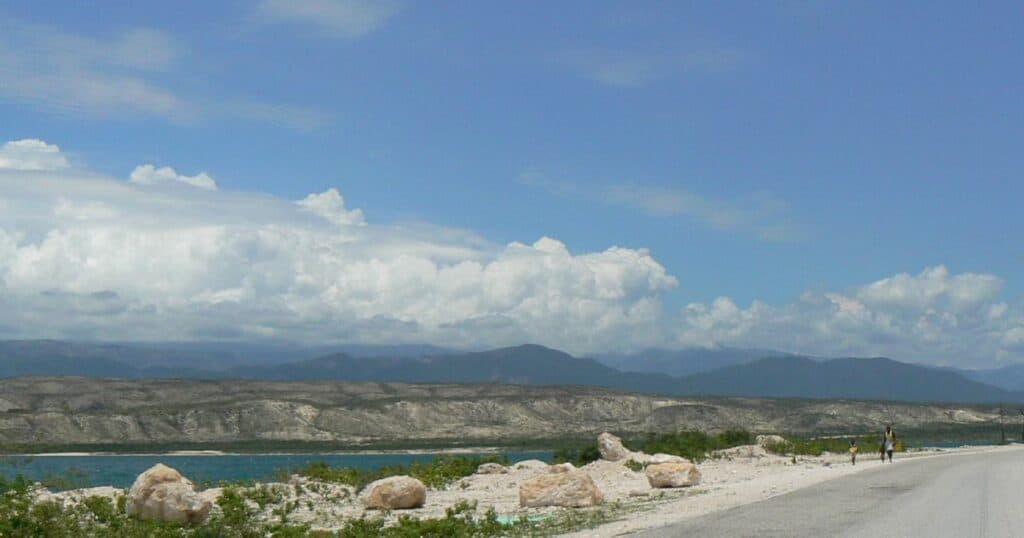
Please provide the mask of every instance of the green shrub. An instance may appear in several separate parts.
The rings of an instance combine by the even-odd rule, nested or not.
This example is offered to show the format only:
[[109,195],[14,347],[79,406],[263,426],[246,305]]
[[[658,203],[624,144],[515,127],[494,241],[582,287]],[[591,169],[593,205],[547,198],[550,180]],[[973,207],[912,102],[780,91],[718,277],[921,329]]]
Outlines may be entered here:
[[[784,442],[767,443],[764,448],[771,453],[783,455],[796,455],[819,456],[826,452],[835,453],[848,453],[850,446],[848,437],[829,437],[825,438],[805,437],[787,437]],[[857,437],[860,457],[873,454],[877,455],[881,446],[881,436],[875,436]],[[898,442],[897,451],[903,451],[903,444]]]
[[426,486],[437,488],[443,487],[459,479],[473,474],[480,465],[486,463],[495,463],[508,464],[507,458],[498,455],[476,456],[446,456],[438,457],[428,462],[414,462],[408,466],[394,465],[369,470],[341,467],[333,467],[321,462],[311,463],[298,470],[297,474],[315,480],[347,484],[359,489],[376,480],[390,476],[409,475],[422,481]]
[[554,452],[553,459],[554,463],[570,463],[577,467],[581,467],[587,464],[600,459],[600,455],[599,450],[596,444],[589,444],[582,446],[572,446],[559,448]]
[[682,431],[675,433],[657,435],[653,434],[628,444],[648,454],[664,453],[681,456],[694,461],[700,461],[706,458],[710,452],[736,446],[753,444],[756,440],[751,433],[741,430],[729,430],[713,435],[698,431]]

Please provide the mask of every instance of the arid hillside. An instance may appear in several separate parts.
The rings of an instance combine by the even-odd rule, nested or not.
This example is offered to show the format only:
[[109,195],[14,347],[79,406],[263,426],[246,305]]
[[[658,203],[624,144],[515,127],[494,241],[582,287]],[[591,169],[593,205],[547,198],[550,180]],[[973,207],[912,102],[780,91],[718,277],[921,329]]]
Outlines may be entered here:
[[167,443],[224,443],[254,441],[337,441],[346,443],[413,442],[456,440],[461,443],[588,436],[606,430],[629,434],[687,429],[715,431],[737,427],[758,432],[829,432],[872,431],[893,420],[902,428],[984,424],[997,420],[998,408],[979,406],[843,401],[736,398],[671,398],[623,393],[588,387],[549,387],[485,384],[462,385],[440,384],[162,380],[114,380],[62,377],[0,379],[0,444]]

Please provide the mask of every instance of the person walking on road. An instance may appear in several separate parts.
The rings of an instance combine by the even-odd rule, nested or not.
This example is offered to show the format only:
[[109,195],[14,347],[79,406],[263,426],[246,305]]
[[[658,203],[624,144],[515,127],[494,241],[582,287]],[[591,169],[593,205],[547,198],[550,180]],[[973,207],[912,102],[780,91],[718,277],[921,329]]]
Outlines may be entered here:
[[896,442],[896,437],[891,425],[886,425],[886,426],[883,438],[882,449],[882,459],[883,463],[887,454],[889,462],[892,463],[892,458]]
[[849,451],[851,459],[851,464],[854,465],[856,464],[856,458],[858,450],[858,447],[856,438],[851,438],[849,442],[850,446]]

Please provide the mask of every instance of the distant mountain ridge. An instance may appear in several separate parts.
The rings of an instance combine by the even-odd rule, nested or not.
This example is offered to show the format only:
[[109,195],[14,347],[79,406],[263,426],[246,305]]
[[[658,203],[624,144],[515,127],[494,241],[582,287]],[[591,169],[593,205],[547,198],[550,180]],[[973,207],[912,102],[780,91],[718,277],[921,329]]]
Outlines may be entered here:
[[[316,357],[282,362],[236,364],[219,370],[169,366],[156,360],[153,349],[118,345],[87,345],[79,350],[74,343],[47,341],[0,342],[0,377],[52,375],[135,379],[150,378],[231,379],[278,381],[366,381],[424,383],[493,383],[530,385],[595,386],[630,392],[678,396],[701,395],[946,402],[1024,402],[1024,393],[979,382],[957,372],[881,358],[815,359],[790,355],[750,359],[755,350],[732,353],[734,363],[679,377],[653,372],[625,372],[589,358],[580,358],[538,345],[524,345],[478,352],[448,352],[422,355],[412,352],[405,356],[359,357],[337,352]],[[692,362],[706,365],[710,358]]]
[[720,347],[722,348],[690,348],[677,350],[659,349],[651,349],[628,354],[614,354],[594,355],[594,359],[608,366],[625,371],[647,373],[660,373],[675,377],[681,377],[733,365],[750,363],[767,357],[796,356],[792,354],[775,350]]
[[1024,401],[1024,394],[1003,389],[971,380],[960,374],[883,358],[847,358],[824,360],[814,360],[803,357],[773,357],[759,360],[749,364],[729,366],[683,378],[684,392],[692,394],[710,394],[736,396],[757,396],[769,394],[776,397],[870,399],[892,401],[948,401],[979,402]]

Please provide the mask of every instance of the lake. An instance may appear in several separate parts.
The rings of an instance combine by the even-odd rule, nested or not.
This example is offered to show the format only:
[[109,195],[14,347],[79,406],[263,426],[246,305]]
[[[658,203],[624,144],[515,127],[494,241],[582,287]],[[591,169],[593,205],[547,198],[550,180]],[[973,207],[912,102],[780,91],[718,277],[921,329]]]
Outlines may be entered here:
[[[197,484],[211,484],[223,481],[255,480],[260,481],[274,480],[280,471],[300,468],[311,462],[324,462],[335,467],[350,467],[364,469],[374,469],[390,465],[407,465],[413,462],[429,462],[441,454],[401,454],[397,453],[373,454],[306,453],[300,454],[157,455],[153,454],[52,455],[0,456],[0,474],[10,478],[20,474],[31,480],[41,480],[52,477],[69,479],[71,488],[107,485],[128,488],[140,473],[158,462],[176,469]],[[529,459],[538,459],[550,462],[553,456],[552,451],[520,451],[499,453],[513,462]]]

